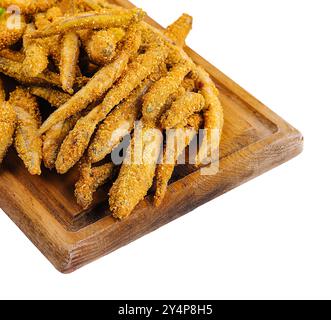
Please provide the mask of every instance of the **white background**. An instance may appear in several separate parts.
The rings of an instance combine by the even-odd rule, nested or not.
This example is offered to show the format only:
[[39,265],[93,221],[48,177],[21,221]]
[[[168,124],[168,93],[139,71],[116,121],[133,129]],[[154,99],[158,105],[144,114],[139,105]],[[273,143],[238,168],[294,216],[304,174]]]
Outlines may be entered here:
[[0,219],[0,298],[123,299],[214,299],[331,298],[331,240],[330,179],[331,65],[331,21],[330,16],[331,4],[330,0],[269,0],[234,0],[230,1],[210,0],[171,1],[151,0],[136,0],[136,4],[144,9],[165,27],[184,11],[194,16],[194,29],[188,40],[189,45],[246,89],[303,132],[305,139],[305,151],[301,156],[215,200],[174,222],[120,250],[70,275],[63,275],[57,272],[1,210]]

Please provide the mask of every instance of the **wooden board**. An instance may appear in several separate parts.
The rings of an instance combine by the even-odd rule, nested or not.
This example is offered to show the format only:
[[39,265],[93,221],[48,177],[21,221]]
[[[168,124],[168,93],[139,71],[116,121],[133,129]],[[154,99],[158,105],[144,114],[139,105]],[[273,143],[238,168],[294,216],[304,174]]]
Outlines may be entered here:
[[[74,201],[73,190],[76,175],[74,171],[68,175],[60,176],[45,170],[41,177],[30,177],[23,165],[14,152],[10,153],[0,170],[0,206],[8,215],[59,271],[69,273],[86,264],[123,246],[187,213],[195,208],[298,155],[303,149],[303,139],[300,133],[222,73],[190,49],[186,48],[187,52],[195,62],[203,66],[211,75],[218,86],[225,111],[225,124],[222,145],[221,172],[212,176],[203,176],[196,168],[181,166],[177,169],[162,206],[156,209],[152,204],[150,196],[141,202],[131,216],[124,221],[118,222],[108,214],[106,199],[107,187],[100,191],[92,211],[82,212]],[[113,1],[128,8],[133,6],[126,0]]]

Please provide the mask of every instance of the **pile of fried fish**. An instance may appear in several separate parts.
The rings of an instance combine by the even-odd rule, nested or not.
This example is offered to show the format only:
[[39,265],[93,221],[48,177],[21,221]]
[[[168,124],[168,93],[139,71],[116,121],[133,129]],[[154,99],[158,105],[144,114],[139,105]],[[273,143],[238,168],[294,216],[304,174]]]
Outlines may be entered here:
[[[223,126],[223,109],[219,99],[219,92],[207,72],[193,62],[183,49],[186,38],[192,27],[192,18],[186,13],[162,32],[144,21],[146,14],[140,9],[126,9],[103,0],[1,0],[1,6],[7,10],[2,12],[0,19],[0,71],[5,81],[0,80],[0,164],[4,158],[8,149],[12,144],[31,175],[40,175],[42,162],[47,169],[54,169],[60,174],[64,174],[79,163],[80,177],[75,187],[75,194],[78,204],[85,209],[91,207],[95,191],[109,180],[113,181],[109,194],[110,210],[115,218],[122,219],[127,218],[155,184],[155,205],[159,206],[164,198],[178,158],[202,128],[205,132],[196,159],[197,165],[215,149],[219,149],[219,140],[213,143],[210,134],[216,130],[221,137]],[[114,164],[108,157],[122,142],[128,131],[132,138],[126,155],[133,153],[133,144],[139,144],[142,151],[142,161],[124,161],[122,165]],[[171,129],[180,129],[185,136],[185,143],[178,149],[163,142],[163,134]],[[53,110],[46,119],[42,119],[40,111],[43,107],[42,101],[47,101]],[[167,154],[167,161],[159,162],[161,153]],[[137,120],[142,122],[139,134],[135,126]],[[15,85],[6,85],[10,78]]]

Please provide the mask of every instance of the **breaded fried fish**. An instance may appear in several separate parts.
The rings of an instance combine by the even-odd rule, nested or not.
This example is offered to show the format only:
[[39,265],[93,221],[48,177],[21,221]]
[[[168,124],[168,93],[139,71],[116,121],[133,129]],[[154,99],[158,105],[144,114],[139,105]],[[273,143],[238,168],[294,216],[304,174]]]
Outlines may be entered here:
[[19,8],[20,8],[21,13],[26,14],[36,14],[34,13],[45,11],[49,8],[53,6],[57,1],[58,0],[2,0],[1,2],[1,6],[5,8],[7,8],[11,6],[15,6]]
[[98,65],[105,65],[110,63],[114,57],[116,53],[116,48],[118,43],[124,38],[125,34],[124,29],[120,28],[112,28],[104,30],[97,31],[90,33],[88,33],[89,39],[84,43],[86,51],[90,58],[92,62]]
[[[200,87],[200,92],[203,96],[205,100],[206,106],[204,112],[204,122],[206,133],[203,141],[200,147],[199,152],[196,160],[197,164],[201,164],[205,160],[213,156],[213,153],[219,150],[222,133],[223,129],[224,121],[224,114],[222,105],[219,96],[219,92],[214,83],[211,79],[209,75],[205,70],[200,67],[197,67],[193,74],[199,83]],[[214,131],[218,134],[215,138]]]
[[164,77],[155,83],[147,93],[144,98],[143,108],[142,112],[144,121],[154,126],[164,111],[164,107],[169,97],[177,91],[181,84],[184,78],[190,71],[190,65],[185,63],[175,65],[171,71]]
[[125,136],[133,130],[135,121],[138,120],[138,117],[141,112],[141,98],[149,87],[152,81],[146,80],[143,84],[130,95],[127,100],[116,107],[107,117],[98,129],[88,151],[88,157],[90,162],[95,163],[101,161],[117,147]]
[[164,34],[173,41],[175,42],[175,44],[181,47],[185,46],[185,41],[189,33],[192,29],[193,18],[187,14],[184,14],[172,24],[166,28]]
[[41,175],[42,144],[42,140],[40,136],[38,136],[37,132],[41,122],[37,101],[26,89],[18,88],[10,94],[9,102],[14,108],[17,118],[17,126],[15,136],[15,146],[19,156],[23,161],[31,175]]
[[174,102],[168,111],[162,116],[161,121],[162,128],[166,129],[170,129],[175,127],[182,123],[192,115],[199,112],[204,108],[205,104],[205,99],[201,94],[192,92],[186,92]]
[[127,27],[132,24],[136,23],[140,21],[144,18],[145,14],[141,9],[133,9],[126,13],[116,15],[109,13],[84,13],[61,18],[58,19],[48,27],[44,29],[39,31],[39,30],[31,34],[31,38],[38,38],[47,37],[59,34],[63,34],[71,31],[75,31],[85,29],[94,29],[92,30],[105,29],[115,27]]
[[5,92],[3,86],[2,80],[0,78],[0,164],[1,164],[5,156],[8,149],[11,145],[13,141],[13,136],[15,131],[16,125],[16,114],[13,108],[9,103],[5,102]]
[[119,53],[118,57],[114,59],[114,62],[104,67],[96,73],[83,89],[78,92],[65,104],[51,115],[43,124],[39,131],[41,135],[57,123],[64,120],[77,113],[83,110],[91,103],[102,97],[106,92],[122,74],[126,67],[132,54],[136,52],[140,48],[141,39],[139,36],[139,29],[133,28],[132,32],[128,32],[125,42],[123,50]]
[[[121,220],[127,218],[132,212],[139,202],[144,199],[152,185],[158,159],[160,154],[163,137],[161,132],[157,129],[149,127],[143,127],[139,135],[136,130],[131,145],[131,147],[127,155],[130,159],[125,161],[121,168],[118,179],[114,183],[110,191],[109,200],[110,209],[114,217],[115,217]],[[137,147],[141,149],[142,155],[141,159],[137,159]]]
[[97,190],[97,189],[103,185],[109,180],[110,180],[113,174],[114,169],[114,165],[111,163],[107,163],[103,165],[94,167],[90,166],[92,165],[87,160],[81,164],[80,173],[80,177],[78,181],[75,186],[75,195],[78,203],[82,208],[86,209],[92,204],[93,200],[93,195]]
[[192,115],[186,122],[189,124],[185,127],[181,124],[174,130],[170,130],[167,134],[167,144],[164,150],[163,159],[163,163],[158,165],[156,171],[156,190],[154,198],[154,203],[156,206],[160,206],[163,200],[167,190],[168,184],[171,178],[176,165],[177,161],[179,157],[197,134],[200,127],[202,123],[202,117],[198,114]]
[[[10,15],[9,14],[5,14],[1,17],[0,22],[0,50],[10,47],[21,39],[24,33],[26,26],[25,22],[24,17],[20,17],[20,23],[17,27],[13,25],[10,29],[8,26],[8,19],[10,19]],[[2,3],[1,6],[5,6]],[[13,24],[15,23],[14,21]]]
[[24,37],[23,46],[25,57],[22,66],[22,71],[26,76],[31,77],[36,77],[42,73],[43,71],[47,69],[48,63],[48,50],[44,44],[40,39],[31,39],[27,38],[28,34],[36,30],[33,24],[31,22],[27,27],[26,32]]

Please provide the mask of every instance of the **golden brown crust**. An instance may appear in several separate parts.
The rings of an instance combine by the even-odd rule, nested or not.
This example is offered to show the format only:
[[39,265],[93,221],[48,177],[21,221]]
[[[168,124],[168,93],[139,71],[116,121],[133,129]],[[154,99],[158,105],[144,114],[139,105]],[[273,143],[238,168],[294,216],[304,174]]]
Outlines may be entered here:
[[110,180],[113,174],[114,166],[112,163],[107,163],[103,165],[92,168],[91,164],[85,161],[81,166],[80,171],[80,177],[78,181],[75,186],[75,195],[78,203],[82,208],[86,209],[92,204],[93,200],[93,195],[97,190],[97,189],[103,185],[109,180]]
[[86,50],[89,57],[92,62],[98,65],[105,65],[110,63],[114,57],[116,53],[116,48],[118,43],[124,38],[125,34],[124,29],[120,28],[109,28],[111,29],[96,31],[91,33],[87,32],[88,36],[87,42],[86,40],[84,44]]
[[[160,153],[162,141],[162,134],[158,129],[150,130],[153,128],[144,127],[141,136],[141,143],[136,131],[131,146],[131,152],[127,153],[131,156],[131,163],[124,163],[121,168],[119,176],[110,190],[109,199],[110,209],[113,215],[113,216],[121,220],[128,217],[139,202],[144,199],[152,185],[158,158]],[[140,144],[143,151],[142,158],[140,164],[135,161],[136,154],[135,147]]]
[[6,154],[8,149],[11,145],[13,141],[13,136],[15,131],[16,125],[16,114],[12,106],[8,103],[4,102],[4,97],[0,96],[0,133],[1,131],[0,138],[0,164],[1,164]]
[[26,85],[49,86],[60,86],[60,80],[58,75],[52,72],[47,70],[41,74],[35,77],[29,77],[25,76],[22,72],[22,63],[6,58],[0,56],[0,72],[10,77],[15,79],[21,83]]
[[5,14],[2,18],[1,16],[0,25],[0,50],[2,50],[11,46],[17,42],[21,39],[24,33],[26,26],[23,16],[21,19],[20,28],[14,27],[16,28],[8,28],[8,17],[10,20],[10,16],[9,14]]
[[182,47],[185,45],[185,41],[190,31],[192,30],[193,18],[187,14],[184,14],[172,24],[166,28],[164,32],[165,36],[166,36],[175,42],[178,46]]
[[51,7],[55,4],[57,0],[2,0],[1,2],[1,6],[5,8],[7,8],[11,6],[17,6],[23,14],[35,14],[35,13],[44,11]]
[[59,34],[63,34],[71,31],[75,31],[85,29],[92,29],[94,30],[111,28],[116,27],[127,27],[132,24],[136,23],[140,21],[144,18],[145,14],[141,9],[133,9],[126,13],[115,15],[111,13],[86,13],[73,15],[57,19],[54,23],[44,29],[39,31],[39,30],[31,34],[31,38],[38,38],[47,37]]
[[204,108],[205,104],[204,97],[200,94],[191,92],[187,92],[180,97],[175,101],[167,112],[162,116],[161,121],[162,128],[167,129],[175,128],[179,124],[181,124],[193,114],[199,112]]
[[81,115],[77,115],[60,122],[52,127],[45,134],[43,138],[43,147],[42,151],[43,157],[43,161],[46,168],[51,169],[55,168],[55,164],[62,144],[65,139],[76,124],[80,116]]
[[164,111],[164,107],[169,97],[176,92],[179,88],[185,76],[189,73],[190,69],[190,65],[185,63],[176,65],[173,68],[166,76],[162,78],[154,84],[144,98],[143,108],[142,112],[144,121],[151,125],[155,125]]
[[74,165],[79,161],[89,144],[91,138],[98,124],[105,119],[111,110],[124,99],[126,99],[135,88],[145,79],[149,76],[166,56],[166,51],[164,47],[156,47],[151,49],[143,55],[139,56],[135,62],[131,63],[123,77],[119,81],[116,87],[110,90],[101,104],[93,109],[89,114],[78,121],[75,127],[68,136],[61,147],[60,153],[56,163],[56,167],[59,173],[65,173]]
[[163,162],[157,166],[156,173],[156,190],[154,198],[154,203],[156,206],[160,206],[165,196],[167,190],[168,184],[171,178],[177,162],[179,156],[183,153],[185,149],[191,142],[196,135],[202,123],[202,117],[198,114],[194,114],[186,121],[188,126],[184,127],[184,124],[180,124],[176,129],[178,130],[167,132],[167,144],[165,147],[163,154]]
[[141,98],[148,88],[151,82],[147,80],[143,85],[136,90],[122,103],[112,112],[107,117],[98,129],[88,151],[88,157],[90,162],[95,163],[101,161],[117,147],[125,136],[133,130],[135,121],[138,120],[138,117],[141,111]]
[[52,107],[58,108],[60,107],[68,101],[71,97],[70,95],[55,89],[44,87],[43,87],[34,86],[29,88],[30,93],[45,100],[49,102]]
[[113,84],[122,74],[126,67],[131,55],[139,49],[140,44],[139,31],[133,28],[132,33],[128,33],[125,46],[123,50],[112,64],[106,66],[96,73],[86,86],[77,93],[65,104],[51,115],[43,124],[39,132],[41,134],[49,130],[52,126],[85,109],[88,105],[101,97]]
[[34,31],[36,29],[32,23],[27,26],[26,32],[24,37],[23,46],[25,58],[22,64],[22,71],[25,76],[32,77],[36,77],[42,73],[43,71],[47,69],[48,63],[48,51],[43,40],[37,39],[32,40],[27,38],[28,34]]
[[73,94],[73,88],[77,72],[78,66],[79,51],[80,43],[78,35],[74,32],[69,32],[63,36],[61,51],[60,70],[60,78],[63,90],[68,93]]
[[[164,197],[170,179],[179,156],[202,125],[202,109],[207,133],[200,149],[199,158],[204,150],[210,153],[217,147],[214,141],[211,146],[207,144],[214,128],[221,134],[223,125],[223,110],[218,97],[217,89],[206,72],[195,65],[182,48],[192,25],[192,18],[185,13],[163,32],[141,21],[145,14],[139,9],[126,9],[110,4],[105,0],[69,0],[51,1],[55,6],[48,6],[45,0],[28,1],[14,0],[10,2],[21,3],[25,12],[31,12],[26,17],[30,24],[23,41],[23,51],[12,51],[8,45],[19,40],[22,35],[11,35],[5,31],[0,42],[0,72],[30,86],[30,93],[19,87],[11,96],[18,119],[15,144],[20,156],[32,174],[39,174],[41,157],[48,168],[56,167],[58,173],[65,173],[83,157],[97,128],[98,129],[83,162],[80,179],[76,185],[76,196],[79,203],[84,209],[91,205],[94,191],[110,177],[113,164],[93,168],[93,163],[101,161],[120,143],[124,136],[132,131],[134,139],[131,143],[134,150],[129,150],[126,160],[132,156],[132,162],[126,161],[123,165],[118,179],[110,191],[110,208],[114,216],[120,219],[126,218],[146,195],[156,174],[156,189],[155,202],[158,206]],[[156,127],[181,129],[184,142],[175,146],[166,141],[164,154],[168,161],[156,166],[162,144],[162,132]],[[40,128],[40,118],[35,98],[29,93],[44,99],[57,108]],[[140,133],[138,124],[134,128],[134,122],[142,116],[143,129]],[[0,87],[0,104],[6,99]],[[57,86],[72,95],[49,88]],[[9,137],[6,142],[0,142],[7,148],[10,142]],[[0,116],[9,117],[0,108]],[[42,8],[38,14],[36,6],[37,2]],[[1,131],[11,134],[7,127]],[[90,80],[83,75],[94,76]],[[41,135],[45,141],[41,147]],[[140,149],[137,155],[136,143]],[[33,30],[33,22],[38,30]],[[80,39],[82,43],[81,50],[79,44]]]
[[38,105],[35,98],[26,89],[18,88],[13,92],[11,93],[9,102],[13,107],[16,113],[17,119],[17,125],[15,137],[15,146],[19,156],[23,161],[31,175],[41,175],[42,143],[42,139],[37,134],[37,132],[41,122],[41,118],[39,112]]
[[[197,67],[193,74],[199,84],[200,92],[203,96],[205,100],[206,106],[204,113],[204,125],[207,132],[202,143],[200,147],[199,153],[196,160],[197,164],[201,164],[207,157],[207,159],[213,156],[213,153],[219,151],[224,122],[224,114],[222,105],[219,96],[219,92],[214,83],[210,78],[209,74],[205,70],[200,67]],[[213,133],[214,129],[217,134],[216,138]]]

